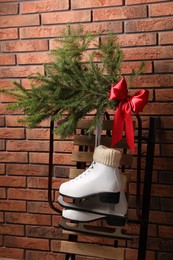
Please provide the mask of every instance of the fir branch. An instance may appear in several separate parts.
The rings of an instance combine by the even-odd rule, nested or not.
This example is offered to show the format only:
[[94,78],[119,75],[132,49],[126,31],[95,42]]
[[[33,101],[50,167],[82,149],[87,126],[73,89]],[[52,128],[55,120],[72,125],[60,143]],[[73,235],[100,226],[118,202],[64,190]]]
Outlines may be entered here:
[[[10,90],[0,90],[1,93],[15,97],[16,101],[12,104],[8,108],[22,110],[26,116],[20,121],[30,127],[35,127],[48,117],[57,122],[55,133],[60,135],[62,139],[74,133],[79,120],[84,117],[92,111],[96,111],[93,118],[89,131],[91,134],[97,124],[101,124],[100,118],[106,109],[117,109],[118,101],[109,100],[109,94],[111,85],[117,82],[121,76],[122,52],[115,35],[109,35],[105,37],[96,45],[94,40],[99,37],[90,33],[85,33],[80,25],[75,29],[68,25],[63,38],[57,40],[59,46],[49,54],[55,59],[45,66],[45,75],[38,74],[27,77],[31,80],[31,87],[28,91],[21,83],[15,83],[14,89]],[[141,66],[138,71],[132,71],[131,80],[142,72],[144,66]],[[95,47],[92,50],[88,51],[91,45]],[[85,56],[85,63],[83,59]]]

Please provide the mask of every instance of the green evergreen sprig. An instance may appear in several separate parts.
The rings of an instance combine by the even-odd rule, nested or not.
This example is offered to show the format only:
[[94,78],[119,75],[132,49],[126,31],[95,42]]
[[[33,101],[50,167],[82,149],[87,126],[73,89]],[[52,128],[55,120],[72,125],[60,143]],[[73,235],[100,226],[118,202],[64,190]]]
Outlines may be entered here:
[[[13,90],[5,90],[1,89],[0,91],[8,95],[15,97],[16,101],[9,105],[9,109],[19,109],[23,111],[26,116],[20,121],[27,124],[27,126],[32,128],[37,127],[39,123],[48,118],[57,122],[55,130],[55,133],[60,135],[62,139],[74,133],[78,121],[92,111],[95,111],[92,124],[89,130],[91,133],[97,124],[101,124],[101,116],[106,109],[117,108],[118,102],[109,100],[109,94],[111,85],[117,82],[121,77],[122,51],[118,43],[115,35],[109,35],[102,38],[97,45],[96,43],[93,49],[90,49],[99,35],[93,35],[89,33],[84,33],[82,27],[79,27],[75,30],[68,26],[63,38],[58,40],[59,47],[58,47],[50,53],[55,58],[51,63],[45,66],[45,75],[38,74],[29,77],[33,82],[30,89],[26,90],[22,84],[15,82]],[[140,72],[133,72],[133,77]]]

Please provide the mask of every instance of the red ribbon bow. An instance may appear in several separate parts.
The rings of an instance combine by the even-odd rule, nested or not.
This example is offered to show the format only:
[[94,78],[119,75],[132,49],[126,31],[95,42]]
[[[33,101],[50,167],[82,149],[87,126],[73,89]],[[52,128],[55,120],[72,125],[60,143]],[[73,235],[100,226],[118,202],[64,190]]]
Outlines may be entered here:
[[131,110],[136,114],[138,114],[144,107],[148,102],[149,91],[147,90],[140,90],[133,95],[134,96],[129,96],[128,93],[126,81],[124,77],[119,81],[119,82],[111,87],[110,96],[110,100],[120,100],[119,106],[115,112],[114,117],[113,129],[112,134],[112,138],[111,147],[112,147],[118,142],[121,140],[123,132],[125,125],[125,130],[127,143],[131,150],[134,152],[134,132],[132,120]]

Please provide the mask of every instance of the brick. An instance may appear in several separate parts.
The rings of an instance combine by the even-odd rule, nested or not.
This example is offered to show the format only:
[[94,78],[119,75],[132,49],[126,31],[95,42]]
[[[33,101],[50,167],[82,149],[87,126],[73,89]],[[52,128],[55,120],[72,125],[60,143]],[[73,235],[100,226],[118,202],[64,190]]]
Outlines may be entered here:
[[[171,143],[173,142],[173,135],[171,135],[171,131],[169,130],[163,130],[159,131],[158,135],[158,139],[160,143],[166,143],[164,144]],[[158,163],[161,164],[164,168],[166,171],[166,164],[164,164],[164,158],[160,158],[162,159],[161,162]],[[168,168],[167,170],[171,169],[170,168],[171,161],[169,159],[171,158],[168,158]]]
[[14,88],[14,81],[13,80],[5,79],[1,79],[0,82],[0,88],[6,89],[10,89]]
[[136,77],[133,82],[132,85],[133,88],[151,88],[158,87],[156,88],[166,87],[170,87],[172,86],[173,76],[168,74],[163,74],[165,75],[146,75],[148,76],[143,75]]
[[[50,50],[56,49],[57,48],[62,47],[62,43],[58,41],[55,39],[50,39],[49,43],[50,45]],[[88,45],[88,49],[95,49],[97,44],[98,46],[99,44],[99,37],[95,37],[92,42],[91,41]]]
[[135,6],[131,7],[125,6],[127,7],[108,8],[104,9],[93,10],[93,20],[96,21],[109,20],[113,20],[137,18],[143,18],[147,17],[147,11],[146,6]]
[[59,13],[61,12],[52,13],[48,13],[42,14],[42,24],[55,24],[70,23],[83,22],[90,22],[91,20],[91,11],[87,10],[83,11],[70,11]]
[[6,189],[4,188],[0,188],[0,198],[4,199],[5,197],[6,199]]
[[40,238],[38,237],[50,238],[59,239],[67,237],[68,236],[62,235],[62,233],[61,229],[60,229],[53,227],[48,227],[32,226],[27,226],[26,231],[26,236],[29,237],[36,237]]
[[37,72],[43,74],[44,74],[44,70],[43,66],[16,66],[16,67],[11,66],[9,67],[0,67],[0,78],[15,78],[26,77],[32,74],[36,74]]
[[[132,69],[133,70],[137,71],[139,68],[141,64],[141,62],[126,62],[126,61],[122,63],[122,68],[121,66],[122,72],[122,74],[130,74],[132,73]],[[148,60],[145,64],[145,73],[152,73],[152,63],[149,61]]]
[[[28,177],[28,186],[29,188],[33,188],[42,189],[43,187],[45,190],[48,186],[48,178],[43,178],[37,177],[39,178],[33,177]],[[59,186],[65,181],[63,177],[63,179],[57,178],[53,178],[52,181],[52,185],[53,187],[51,188],[55,189],[59,189]]]
[[55,1],[49,0],[45,0],[47,1],[39,1],[25,2],[21,3],[20,8],[20,10],[22,14],[29,13],[46,12],[54,11],[59,10],[66,10],[70,7],[69,6],[68,0],[58,1],[60,0],[53,0]]
[[26,260],[38,260],[42,259],[47,260],[64,260],[64,254],[50,252],[46,252],[36,251],[27,250],[26,255]]
[[[172,165],[171,167],[172,163],[171,158],[158,158],[156,159],[155,157],[154,164],[154,169],[163,170],[170,170],[172,169]],[[170,136],[170,133],[169,134]]]
[[33,176],[47,176],[48,170],[48,166],[44,165],[38,165],[22,164],[13,164],[11,163],[6,165],[6,170],[9,175],[16,175]]
[[26,249],[34,249],[45,250],[49,250],[49,241],[45,239],[28,238],[24,237],[18,237],[12,236],[14,237],[9,236],[5,236],[4,242],[5,246],[10,247],[18,247]]
[[167,197],[171,197],[173,196],[171,191],[172,189],[172,185],[164,185],[158,184],[154,184],[153,183],[151,192],[153,196]]
[[5,65],[15,65],[16,61],[15,60],[15,55],[11,54],[0,54],[0,66]]
[[17,3],[5,4],[6,3],[0,5],[0,15],[5,15],[9,14],[7,15],[14,14],[18,14],[18,5]]
[[11,28],[7,29],[0,29],[0,39],[2,40],[17,39],[18,39],[18,29],[16,28]]
[[22,201],[10,200],[1,200],[0,206],[0,210],[7,211],[21,211],[25,212],[26,210],[26,202]]
[[173,256],[173,253],[169,252],[171,253],[166,253],[158,252],[157,256],[158,254],[158,260],[172,260]]
[[126,0],[126,4],[128,5],[133,4],[145,4],[149,3],[162,2],[167,2],[167,0]]
[[24,129],[20,128],[16,129],[17,128],[2,128],[0,132],[0,138],[4,138],[5,137],[7,139],[13,139],[11,138],[16,139],[23,139],[24,137]]
[[173,72],[173,60],[167,60],[163,61],[155,61],[154,63],[154,67],[155,73],[169,73]]
[[7,224],[8,223],[24,224],[39,225],[50,225],[51,223],[51,216],[49,215],[41,214],[37,214],[21,213],[11,212],[7,212],[5,216]]
[[[28,201],[27,204],[27,212],[30,213],[46,214],[56,214],[54,210],[51,209],[49,203],[47,202],[43,202],[33,201],[35,202],[31,201]],[[60,216],[59,218],[61,218]]]
[[0,102],[5,103],[12,103],[16,101],[16,99],[12,97],[8,96],[4,94],[5,95],[1,94],[0,97]]
[[0,173],[1,175],[5,174],[5,164],[2,164],[1,162],[0,167]]
[[[171,197],[170,199],[166,198],[161,198],[160,200],[161,210],[166,211],[164,210],[169,211],[173,211],[173,200]],[[173,181],[172,182],[173,184]]]
[[[154,184],[153,182],[151,192],[151,196],[166,197],[172,197],[173,195],[171,195],[171,193],[172,185],[168,185]],[[129,186],[130,194],[134,194],[135,196],[136,192],[136,184],[132,183]]]
[[38,164],[36,163],[41,164],[39,163],[44,164],[48,164],[49,159],[48,157],[48,153],[30,153],[29,156],[29,162],[31,163]]
[[28,177],[27,184],[28,182],[28,188],[33,188],[42,189],[42,188],[46,189],[48,186],[48,178],[43,178],[37,177],[39,178],[35,177]]
[[173,213],[168,212],[154,211],[150,211],[150,222],[155,223],[161,224],[166,223],[167,223],[167,225],[171,224],[172,226],[173,222]]
[[24,27],[24,26],[39,25],[40,23],[39,19],[39,15],[37,14],[33,15],[29,15],[15,16],[11,17],[9,16],[4,16],[0,17],[0,28],[5,28],[21,26]]
[[165,116],[161,118],[161,127],[165,129],[166,128],[173,128],[173,118],[170,116]]
[[4,2],[8,3],[6,2],[18,2],[18,0],[0,0],[0,3]]
[[4,213],[2,212],[0,212],[0,222],[4,222]]
[[[122,22],[120,21],[115,21],[115,22],[110,21],[108,22],[92,23],[87,23],[83,24],[83,31],[86,32],[90,31],[92,33],[98,34],[96,33],[102,34],[106,34],[111,32],[112,33],[122,33],[123,29],[122,26]],[[76,26],[78,25],[74,25],[74,29]]]
[[29,139],[42,139],[44,140],[49,139],[49,135],[50,131],[49,129],[27,129],[26,132],[26,138]]
[[155,59],[160,59],[169,58],[173,57],[173,47],[171,46],[163,46],[159,47],[158,46],[154,47],[146,47],[136,48],[130,49],[132,48],[127,48],[123,49],[124,56],[124,60],[138,60]]
[[0,127],[5,126],[5,121],[4,118],[5,120],[4,116],[0,116]]
[[12,103],[16,101],[16,99],[12,97],[1,94],[0,97],[0,102],[5,103]]
[[142,32],[153,31],[172,30],[173,28],[172,18],[167,17],[169,18],[163,17],[165,18],[153,18],[153,19],[129,21],[125,22],[125,31],[128,32]]
[[52,215],[52,225],[55,227],[59,227],[60,220],[60,216],[56,215]]
[[172,104],[166,103],[148,103],[147,106],[145,106],[144,110],[143,110],[145,114],[152,115],[161,115],[162,113],[162,115],[166,114],[164,115],[171,113],[169,112],[173,110],[173,108]]
[[24,119],[22,118],[25,116],[11,115],[7,115],[6,118],[6,126],[11,127],[20,127],[25,126],[25,123],[23,123],[23,124],[18,122],[18,120]]
[[156,96],[156,101],[168,101],[168,102],[173,100],[173,93],[172,89],[158,89],[160,90],[155,90]]
[[152,5],[149,6],[149,13],[150,17],[154,17],[157,16],[161,17],[162,16],[169,16],[173,15],[173,3],[169,2],[170,3],[164,3]]
[[62,33],[64,29],[64,27],[63,25],[49,26],[35,27],[29,28],[31,27],[25,28],[20,28],[20,36],[22,39],[24,38],[28,39],[27,38],[31,39],[32,38],[42,38],[53,37],[57,37],[62,36]]
[[[29,156],[29,162],[32,163],[37,164],[39,163],[44,164],[48,164],[48,153],[30,153]],[[54,156],[53,163],[56,164],[65,164],[69,165],[69,163],[73,165],[76,163],[72,162],[71,161],[71,154],[54,154]]]
[[32,64],[40,64],[49,63],[54,60],[54,57],[50,56],[49,53],[45,52],[40,52],[36,53],[27,53],[17,54],[17,64],[29,64],[27,65]]
[[[138,251],[137,249],[127,248],[126,247],[125,256],[125,260],[137,260],[138,256]],[[155,260],[155,256],[154,252],[148,251],[146,251],[146,259],[151,260]]]
[[22,162],[26,162],[28,161],[27,154],[28,153],[22,152],[17,152],[19,153],[13,152],[0,152],[0,161],[3,162],[19,162],[17,163]]
[[24,236],[24,226],[22,225],[11,224],[7,224],[3,223],[5,224],[0,224],[0,234],[7,235],[13,235]]
[[170,172],[163,171],[159,171],[158,178],[159,176],[159,182],[162,183],[168,184],[173,183],[173,175],[171,174],[170,173]]
[[149,238],[148,241],[148,249],[152,249],[153,251],[153,249],[157,251],[166,251],[170,252],[172,250],[173,246],[173,240],[160,238]]
[[10,41],[2,42],[2,52],[18,52],[35,51],[44,51],[48,50],[48,40],[18,40],[16,41]]
[[24,259],[24,249],[10,248],[11,247],[5,248],[7,247],[1,247],[0,250],[0,257],[10,258],[15,259],[13,258],[18,259]]
[[112,6],[116,6],[123,5],[123,1],[121,0],[115,0],[117,1],[111,0],[106,0],[102,1],[96,0],[86,0],[82,3],[81,1],[77,0],[73,0],[71,4],[72,4],[72,9],[91,8],[101,7]]
[[148,34],[142,33],[139,33],[135,34],[128,34],[118,35],[118,40],[122,48],[123,47],[138,46],[155,45],[156,45],[156,34],[154,33],[146,33]]
[[161,155],[164,156],[169,156],[169,157],[173,156],[173,144],[161,144]]
[[0,176],[0,186],[9,187],[26,187],[26,179],[25,177],[21,177],[17,176],[18,177],[10,176]]
[[[27,78],[28,79],[23,79],[21,80],[22,84],[23,85],[25,89],[31,89],[31,83],[34,85],[39,86],[39,83],[33,80],[31,80]],[[50,125],[49,123],[48,127]],[[46,126],[45,124],[44,126]]]
[[36,201],[34,200],[43,201],[47,201],[47,191],[43,190],[24,189],[20,189],[10,188],[8,190],[8,198],[11,199],[20,199],[31,200]]
[[55,141],[54,144],[54,151],[57,152],[72,152],[72,151],[74,148],[73,142],[71,141]]
[[169,33],[167,32],[163,32],[159,33],[159,44],[164,44],[162,45],[167,44],[173,44],[173,32],[170,31]]
[[0,115],[2,115],[7,114],[5,115],[12,114],[20,114],[18,113],[22,114],[21,110],[20,112],[16,110],[11,110],[7,109],[7,105],[9,104],[5,103],[0,103]]
[[[38,38],[39,35],[39,38],[53,37],[57,37],[62,36],[63,32],[65,28],[64,25],[54,25],[50,26],[47,26],[27,28],[20,28],[20,37],[23,38]],[[83,26],[84,32],[89,31],[93,33],[98,33],[105,34],[109,32],[120,33],[122,32],[122,22],[118,21],[116,22],[111,22],[97,23],[89,24],[91,23],[85,24],[83,24]],[[73,25],[72,28],[77,26],[79,25]]]
[[21,140],[10,140],[6,142],[7,148],[5,148],[9,151],[49,151],[49,143],[47,141],[43,141]]
[[1,151],[5,150],[5,140],[0,140],[0,149]]

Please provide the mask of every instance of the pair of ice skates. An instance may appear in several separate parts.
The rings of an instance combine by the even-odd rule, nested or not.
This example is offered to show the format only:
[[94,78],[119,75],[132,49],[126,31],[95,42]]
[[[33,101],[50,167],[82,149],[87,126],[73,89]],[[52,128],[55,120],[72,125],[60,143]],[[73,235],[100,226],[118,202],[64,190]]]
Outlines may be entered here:
[[[64,208],[62,212],[62,220],[61,225],[63,228],[87,233],[87,225],[82,225],[84,223],[102,219],[106,220],[108,225],[119,227],[125,225],[125,216],[127,212],[127,203],[124,190],[122,190],[121,179],[118,167],[120,166],[121,154],[118,150],[108,148],[100,145],[95,150],[93,156],[93,161],[90,167],[76,178],[62,184],[59,191],[60,195],[58,199],[59,202]],[[116,229],[108,228],[103,230],[106,237],[118,237],[122,239],[129,239],[129,236],[122,234],[119,228]],[[67,197],[73,200],[71,203],[65,201],[63,198]],[[96,230],[92,231],[90,227],[88,232],[96,234]],[[69,220],[74,223],[72,225],[66,224]],[[103,234],[102,231],[97,230],[97,234]]]

